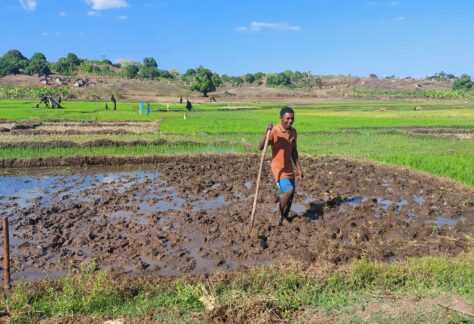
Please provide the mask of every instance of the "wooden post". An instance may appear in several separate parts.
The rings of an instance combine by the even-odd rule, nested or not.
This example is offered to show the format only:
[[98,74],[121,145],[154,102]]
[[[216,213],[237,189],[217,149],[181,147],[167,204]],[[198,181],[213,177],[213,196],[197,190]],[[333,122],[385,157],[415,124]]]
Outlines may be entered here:
[[8,217],[4,217],[2,220],[3,224],[4,247],[4,280],[3,285],[4,289],[9,289],[11,288],[10,283],[10,251],[9,232]]

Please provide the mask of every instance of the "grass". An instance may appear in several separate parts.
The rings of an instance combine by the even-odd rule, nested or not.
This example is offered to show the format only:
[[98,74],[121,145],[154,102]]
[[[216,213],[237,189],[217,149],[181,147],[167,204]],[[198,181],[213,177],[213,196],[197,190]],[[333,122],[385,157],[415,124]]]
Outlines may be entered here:
[[[0,311],[6,313],[16,322],[36,322],[41,319],[70,316],[82,316],[106,319],[118,318],[153,319],[169,322],[194,320],[209,321],[242,321],[263,322],[288,320],[304,313],[324,315],[334,320],[338,318],[357,319],[356,314],[349,316],[356,309],[365,309],[367,305],[383,303],[386,294],[414,303],[421,299],[445,294],[460,296],[469,302],[474,302],[474,254],[466,254],[454,258],[446,257],[430,257],[414,258],[392,264],[364,261],[357,261],[350,265],[339,267],[321,264],[310,267],[297,262],[287,262],[278,266],[262,267],[239,273],[212,274],[207,277],[188,277],[176,279],[168,279],[157,277],[139,277],[115,276],[105,271],[94,271],[94,265],[77,270],[67,278],[54,281],[44,281],[33,283],[20,283],[1,298]],[[442,311],[451,320],[459,321],[463,319],[457,314],[432,306],[426,320],[436,320]],[[390,319],[375,309],[366,309],[365,314],[374,318]],[[423,315],[416,312],[410,315],[414,318]],[[396,314],[392,314],[392,321],[397,321]],[[403,316],[403,309],[399,309],[399,314]]]
[[[430,136],[411,136],[402,130],[411,127],[457,127],[474,129],[474,104],[470,102],[427,102],[423,104],[402,102],[364,102],[319,104],[296,106],[296,126],[299,136],[299,150],[301,154],[314,156],[335,155],[409,167],[413,169],[451,178],[466,184],[474,185],[474,141]],[[0,100],[0,115],[5,119],[16,121],[22,120],[127,121],[150,121],[161,120],[160,132],[150,134],[45,136],[41,135],[31,137],[4,135],[0,138],[0,142],[68,140],[80,143],[103,138],[121,141],[166,139],[167,144],[161,145],[122,147],[60,148],[13,148],[0,150],[0,158],[24,158],[81,155],[134,155],[204,153],[255,153],[258,140],[268,122],[278,123],[278,113],[280,105],[268,104],[195,104],[192,112],[186,114],[189,119],[183,120],[184,108],[177,103],[169,103],[169,112],[165,103],[152,103],[152,116],[138,115],[136,103],[120,103],[117,111],[105,110],[102,103],[92,102],[66,102],[63,110],[43,109],[33,109],[34,102],[30,100]],[[256,108],[249,110],[229,110],[229,106],[251,106]],[[413,106],[423,106],[423,111],[413,111]],[[384,107],[386,111],[380,112],[379,107]]]
[[[236,273],[212,274],[207,277],[187,277],[176,279],[153,277],[118,277],[105,271],[96,271],[93,264],[73,272],[69,277],[53,281],[28,282],[20,283],[9,292],[4,292],[0,302],[0,311],[10,316],[14,322],[33,323],[43,319],[68,316],[81,316],[104,319],[124,318],[139,319],[153,319],[166,322],[199,321],[205,322],[220,321],[271,322],[301,318],[310,320],[356,322],[371,320],[377,322],[457,322],[466,321],[460,315],[431,304],[422,303],[423,299],[445,294],[461,296],[470,302],[474,302],[474,257],[473,252],[456,257],[423,257],[390,264],[362,260],[346,266],[337,267],[325,264],[309,265],[291,262]],[[474,107],[471,102],[412,102],[360,102],[295,106],[300,154],[312,156],[335,155],[403,166],[454,179],[465,184],[474,185],[474,141],[430,136],[411,136],[404,131],[408,127],[457,127],[474,129]],[[235,104],[230,106],[256,106],[251,110],[225,110],[226,104],[194,104],[194,110],[183,120],[183,105],[171,104],[168,112],[165,104],[152,103],[152,116],[138,115],[136,103],[119,103],[119,111],[104,110],[101,102],[66,102],[64,110],[34,109],[32,100],[0,100],[0,117],[13,121],[31,120],[110,121],[161,121],[160,132],[143,134],[97,135],[51,135],[17,136],[1,132],[0,142],[7,143],[31,141],[70,141],[78,143],[106,138],[117,141],[165,140],[165,144],[109,147],[25,147],[0,149],[0,159],[71,156],[76,155],[108,155],[137,156],[157,154],[255,153],[257,143],[268,121],[278,122],[279,104]],[[423,106],[423,111],[413,111],[413,106]],[[406,301],[412,308],[400,305],[400,301]],[[397,312],[385,311],[392,306]]]

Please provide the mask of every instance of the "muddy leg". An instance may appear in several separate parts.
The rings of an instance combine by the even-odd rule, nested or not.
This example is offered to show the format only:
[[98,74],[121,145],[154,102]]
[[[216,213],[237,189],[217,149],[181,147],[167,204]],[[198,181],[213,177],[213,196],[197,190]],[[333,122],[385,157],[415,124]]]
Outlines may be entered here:
[[279,206],[281,217],[281,219],[279,225],[283,225],[283,220],[287,217],[291,208],[292,201],[294,196],[294,190],[290,190],[280,195],[279,202],[280,200]]

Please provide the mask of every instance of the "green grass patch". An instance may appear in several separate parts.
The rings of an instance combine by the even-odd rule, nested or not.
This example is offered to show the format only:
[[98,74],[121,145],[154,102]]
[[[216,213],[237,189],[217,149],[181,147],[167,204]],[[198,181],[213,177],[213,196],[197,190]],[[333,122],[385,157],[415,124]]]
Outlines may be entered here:
[[[474,185],[474,141],[432,136],[410,136],[403,130],[410,127],[453,128],[474,129],[474,105],[470,102],[428,102],[422,103],[396,102],[365,102],[316,104],[296,106],[296,126],[299,136],[298,142],[300,154],[314,156],[336,155],[344,157],[368,160],[409,167],[413,169],[451,178],[466,184]],[[81,155],[129,155],[219,153],[257,153],[256,145],[266,125],[270,121],[277,125],[280,105],[272,104],[195,104],[191,113],[185,112],[188,119],[184,120],[185,107],[179,104],[151,103],[152,111],[150,116],[138,115],[138,103],[120,103],[117,111],[105,110],[102,102],[64,102],[65,109],[35,109],[33,100],[0,100],[0,116],[13,121],[29,120],[44,121],[50,120],[91,121],[160,121],[160,130],[151,134],[48,136],[44,135],[26,136],[3,135],[0,140],[4,142],[71,140],[79,143],[103,138],[122,141],[143,140],[164,140],[169,144],[161,145],[122,147],[60,148],[17,148],[0,150],[0,158],[24,158]],[[251,110],[240,110],[228,109],[243,106],[253,106]],[[423,111],[414,111],[413,106],[423,106]],[[380,111],[380,106],[387,110]]]
[[303,309],[311,309],[326,314],[336,311],[342,313],[357,305],[364,305],[389,292],[393,295],[414,300],[423,297],[451,294],[463,297],[469,302],[474,302],[474,258],[473,253],[456,257],[430,257],[414,258],[391,264],[361,260],[347,266],[337,267],[321,264],[310,267],[294,262],[267,267],[263,267],[240,273],[212,274],[208,278],[194,277],[171,279],[156,277],[116,277],[105,271],[95,271],[93,265],[74,272],[68,277],[60,280],[18,284],[9,292],[3,295],[0,306],[0,311],[7,313],[15,322],[35,322],[41,319],[69,316],[87,316],[105,319],[116,318],[153,318],[168,322],[198,319],[205,321],[219,320],[270,321],[289,319]]

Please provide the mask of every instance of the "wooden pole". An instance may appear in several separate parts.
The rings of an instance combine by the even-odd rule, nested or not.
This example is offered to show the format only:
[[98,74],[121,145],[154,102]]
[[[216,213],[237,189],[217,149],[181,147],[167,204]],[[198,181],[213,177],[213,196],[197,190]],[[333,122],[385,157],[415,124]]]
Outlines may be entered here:
[[262,149],[262,154],[260,162],[259,170],[256,185],[256,189],[252,210],[251,215],[251,219],[250,230],[252,230],[254,222],[254,218],[255,214],[258,195],[260,185],[261,175],[262,172],[265,155],[266,150],[268,145],[269,138],[271,131],[272,130],[268,130],[266,134],[266,136],[263,151]]
[[10,251],[9,232],[8,217],[4,217],[2,220],[3,224],[4,247],[4,281],[3,285],[4,289],[10,289]]

